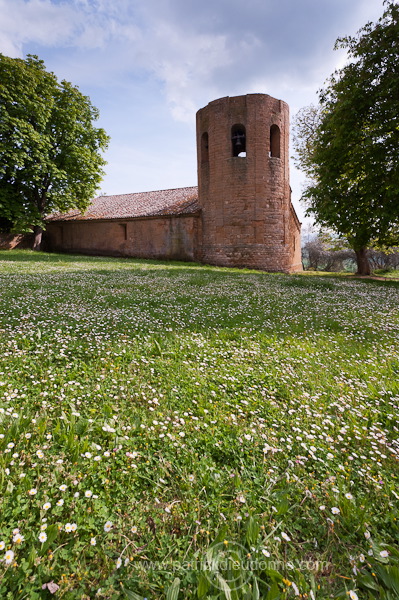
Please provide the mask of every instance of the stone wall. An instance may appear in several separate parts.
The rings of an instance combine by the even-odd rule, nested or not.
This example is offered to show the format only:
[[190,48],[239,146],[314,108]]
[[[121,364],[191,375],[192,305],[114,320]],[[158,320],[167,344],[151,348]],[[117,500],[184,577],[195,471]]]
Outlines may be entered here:
[[143,258],[183,260],[190,261],[197,260],[200,247],[200,221],[198,216],[188,215],[151,217],[117,221],[66,221],[50,222],[47,226],[45,237],[46,250],[54,251],[73,252],[97,255],[127,256]]

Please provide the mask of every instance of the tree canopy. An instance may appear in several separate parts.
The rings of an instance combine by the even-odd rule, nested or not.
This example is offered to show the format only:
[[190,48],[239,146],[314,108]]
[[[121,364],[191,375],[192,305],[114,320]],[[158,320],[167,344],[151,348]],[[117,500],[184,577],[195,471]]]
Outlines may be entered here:
[[399,239],[399,6],[394,2],[386,0],[384,13],[377,23],[368,23],[353,37],[339,38],[335,47],[347,49],[350,62],[331,76],[325,88],[319,92],[319,106],[305,108],[298,114],[294,142],[299,157],[296,163],[309,175],[309,181],[302,198],[308,203],[308,214],[313,214],[320,225],[332,228],[338,233],[345,236],[356,253],[359,273],[366,274],[370,272],[365,249],[371,245],[390,246],[398,243]]
[[0,54],[0,217],[11,222],[16,231],[28,231],[35,227],[37,233],[36,246],[40,245],[41,229],[45,226],[44,217],[54,211],[65,211],[75,208],[86,210],[102,178],[105,161],[101,152],[106,149],[109,139],[103,129],[94,127],[93,123],[99,116],[98,110],[92,106],[89,98],[81,93],[77,87],[66,81],[59,82],[54,74],[46,70],[44,63],[35,56],[28,55],[26,60],[9,58]]

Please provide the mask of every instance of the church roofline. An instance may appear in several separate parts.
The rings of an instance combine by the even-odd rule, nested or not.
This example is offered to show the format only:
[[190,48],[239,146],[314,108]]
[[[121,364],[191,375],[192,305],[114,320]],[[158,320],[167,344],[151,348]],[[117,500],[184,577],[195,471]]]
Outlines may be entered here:
[[116,220],[163,216],[174,216],[199,214],[200,210],[198,202],[198,189],[196,185],[191,187],[178,188],[128,194],[110,195],[99,196],[92,201],[86,211],[72,210],[65,213],[53,213],[46,218],[46,222],[85,221]]

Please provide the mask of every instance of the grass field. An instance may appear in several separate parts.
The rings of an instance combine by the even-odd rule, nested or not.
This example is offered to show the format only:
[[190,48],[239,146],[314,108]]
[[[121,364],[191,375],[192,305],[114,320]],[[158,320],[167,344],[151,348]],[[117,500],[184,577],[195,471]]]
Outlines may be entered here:
[[186,264],[2,251],[0,255],[0,598],[10,600],[63,599],[256,600],[351,598],[396,600],[399,596],[399,443],[398,439],[399,375],[399,283],[332,277],[269,274]]

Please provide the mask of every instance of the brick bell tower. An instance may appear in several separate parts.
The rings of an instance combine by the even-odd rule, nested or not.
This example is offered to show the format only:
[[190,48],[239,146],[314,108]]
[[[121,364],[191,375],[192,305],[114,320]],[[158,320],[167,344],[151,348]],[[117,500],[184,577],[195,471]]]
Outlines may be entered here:
[[211,102],[197,113],[198,195],[202,213],[202,262],[224,266],[234,266],[254,268],[263,270],[288,272],[302,270],[300,240],[300,224],[290,200],[289,169],[289,109],[286,103],[265,94],[251,94],[237,97],[225,97]]

